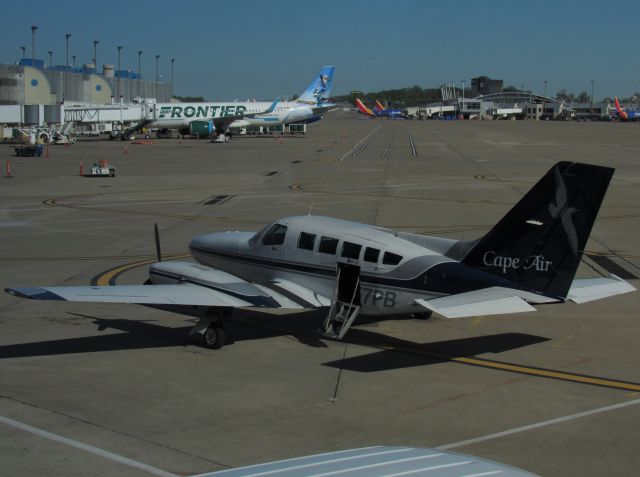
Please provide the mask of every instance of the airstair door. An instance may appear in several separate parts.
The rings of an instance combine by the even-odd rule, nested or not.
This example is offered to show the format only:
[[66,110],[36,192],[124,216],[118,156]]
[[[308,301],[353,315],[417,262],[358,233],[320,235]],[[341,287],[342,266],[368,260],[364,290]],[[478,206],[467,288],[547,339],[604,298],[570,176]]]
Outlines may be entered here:
[[336,285],[330,311],[319,332],[326,337],[337,339],[342,339],[356,318],[361,308],[360,287],[360,266],[337,261]]

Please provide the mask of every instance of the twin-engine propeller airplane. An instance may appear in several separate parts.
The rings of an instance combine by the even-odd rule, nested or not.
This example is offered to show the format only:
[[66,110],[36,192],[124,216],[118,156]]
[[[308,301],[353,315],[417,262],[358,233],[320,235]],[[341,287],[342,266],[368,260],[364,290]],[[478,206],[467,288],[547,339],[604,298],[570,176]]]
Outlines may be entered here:
[[583,251],[614,170],[606,167],[561,161],[553,166],[531,190],[483,237],[472,241],[462,241],[403,232],[328,217],[302,216],[279,219],[258,232],[223,232],[197,236],[188,246],[196,262],[157,262],[150,267],[148,284],[140,285],[7,288],[7,292],[18,297],[45,300],[134,303],[201,317],[191,333],[200,333],[206,346],[219,349],[226,341],[221,318],[231,309],[240,308],[264,311],[279,309],[297,310],[327,308],[328,313],[320,332],[327,337],[341,339],[359,314],[376,315],[435,313],[448,318],[535,311],[532,304],[572,301],[581,303],[636,290],[633,286],[615,276],[608,278],[574,279]]

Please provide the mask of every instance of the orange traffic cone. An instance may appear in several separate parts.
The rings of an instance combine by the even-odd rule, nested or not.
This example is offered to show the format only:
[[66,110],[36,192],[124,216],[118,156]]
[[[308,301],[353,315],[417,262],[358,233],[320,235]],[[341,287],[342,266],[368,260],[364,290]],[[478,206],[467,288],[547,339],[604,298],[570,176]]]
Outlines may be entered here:
[[79,166],[79,174],[80,176],[84,176],[84,168],[83,161],[80,161]]
[[6,178],[13,178],[11,168],[11,161],[9,160],[7,160],[6,165]]

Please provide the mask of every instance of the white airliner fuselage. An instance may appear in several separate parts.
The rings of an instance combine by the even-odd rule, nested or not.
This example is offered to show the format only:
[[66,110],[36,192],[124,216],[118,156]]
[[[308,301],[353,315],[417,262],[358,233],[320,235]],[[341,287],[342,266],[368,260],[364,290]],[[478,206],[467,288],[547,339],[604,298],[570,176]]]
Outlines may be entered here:
[[160,103],[156,105],[156,120],[149,126],[164,129],[174,129],[186,127],[193,121],[209,121],[218,120],[229,117],[254,114],[254,116],[234,120],[229,127],[266,126],[270,126],[303,122],[312,122],[320,118],[320,114],[314,113],[313,106],[300,102],[288,101],[286,102],[278,102],[274,110],[268,113],[260,113],[269,109],[271,102],[232,102],[198,103]]

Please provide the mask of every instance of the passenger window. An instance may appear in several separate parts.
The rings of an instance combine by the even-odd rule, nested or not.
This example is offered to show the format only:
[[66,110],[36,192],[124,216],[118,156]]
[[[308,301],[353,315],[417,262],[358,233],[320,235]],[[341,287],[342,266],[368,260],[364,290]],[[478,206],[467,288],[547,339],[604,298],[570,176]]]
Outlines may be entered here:
[[321,253],[330,254],[335,255],[336,253],[339,240],[335,238],[328,237],[322,236],[320,240],[319,251]]
[[378,249],[367,247],[365,250],[364,257],[364,261],[369,262],[377,263],[380,252],[380,250]]
[[279,224],[274,224],[266,234],[263,239],[263,245],[280,245],[284,243],[287,230],[287,226]]
[[399,255],[394,253],[389,252],[385,252],[383,256],[383,264],[388,265],[397,265],[402,260],[402,256]]
[[301,232],[299,236],[298,243],[298,248],[308,250],[313,250],[315,242],[316,235],[311,233]]
[[346,240],[343,244],[342,249],[341,256],[345,258],[355,259],[358,260],[362,246],[354,243],[346,242]]

